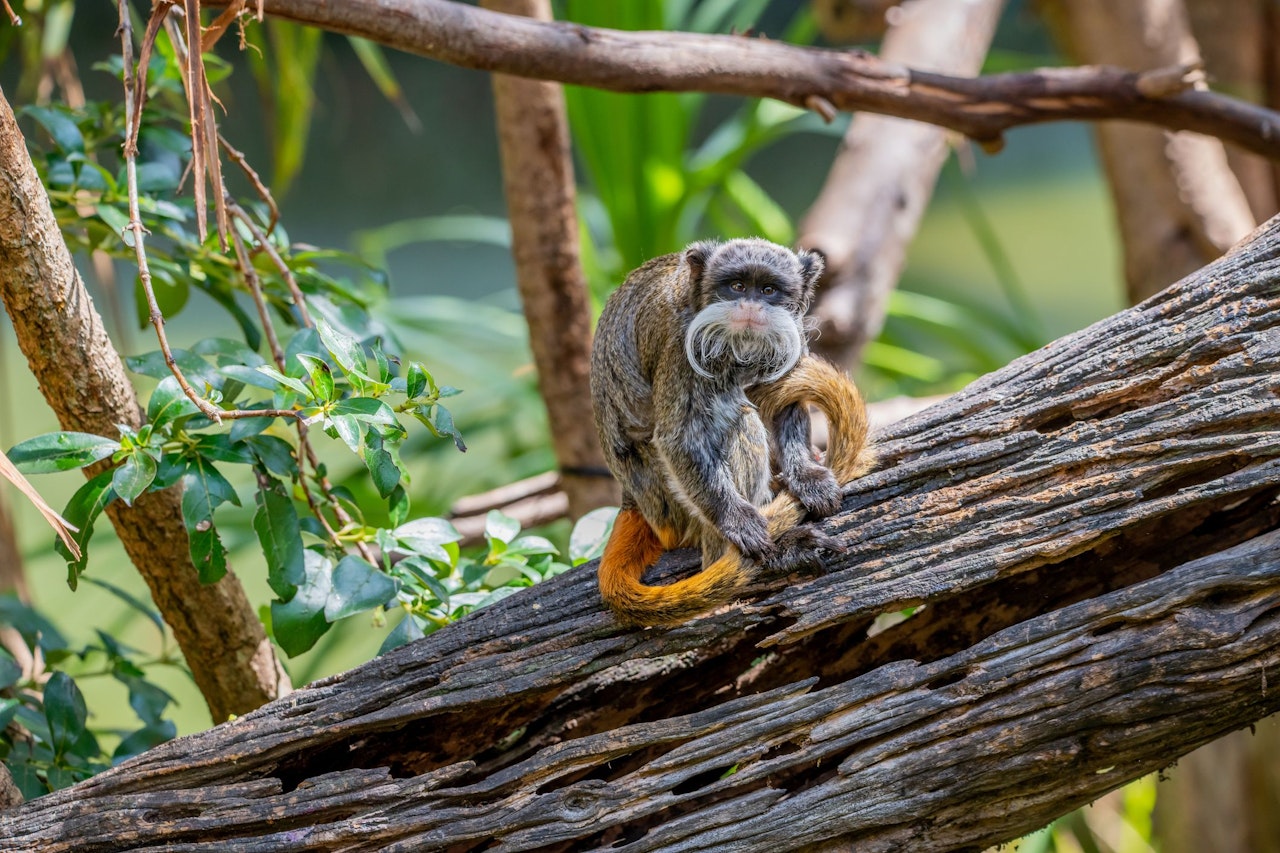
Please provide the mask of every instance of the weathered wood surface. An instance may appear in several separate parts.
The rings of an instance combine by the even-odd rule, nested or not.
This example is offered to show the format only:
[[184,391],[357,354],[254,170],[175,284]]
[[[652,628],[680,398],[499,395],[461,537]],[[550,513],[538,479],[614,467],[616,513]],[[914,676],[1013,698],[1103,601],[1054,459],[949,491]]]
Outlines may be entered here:
[[[1144,304],[1048,346],[881,435],[882,469],[853,484],[833,527],[849,545],[819,577],[764,578],[740,603],[672,630],[621,630],[602,609],[590,568],[575,571],[496,604],[435,635],[201,734],[163,745],[109,772],[0,816],[4,850],[473,850],[592,849],[625,841],[627,850],[819,849],[852,841],[862,850],[979,848],[1029,829],[1228,730],[1280,708],[1280,583],[1275,531],[1280,519],[1280,226],[1274,223],[1255,240]],[[908,621],[867,638],[876,615],[925,603]],[[660,572],[689,571],[690,554],[665,560]]]

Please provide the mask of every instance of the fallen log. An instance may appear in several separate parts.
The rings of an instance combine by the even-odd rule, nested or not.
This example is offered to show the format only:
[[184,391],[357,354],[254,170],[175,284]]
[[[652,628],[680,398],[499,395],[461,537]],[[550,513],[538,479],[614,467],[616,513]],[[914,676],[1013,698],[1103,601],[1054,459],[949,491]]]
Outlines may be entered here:
[[[1031,354],[879,435],[880,467],[849,487],[843,510],[827,524],[848,546],[818,574],[762,577],[739,602],[672,630],[622,630],[603,609],[587,566],[501,601],[444,630],[206,732],[172,741],[89,780],[0,815],[5,850],[577,850],[808,850],[977,849],[1011,838],[1280,706],[1280,570],[1280,222],[1274,220],[1233,252],[1146,302]],[[664,557],[653,578],[694,570],[696,556],[681,551]]]

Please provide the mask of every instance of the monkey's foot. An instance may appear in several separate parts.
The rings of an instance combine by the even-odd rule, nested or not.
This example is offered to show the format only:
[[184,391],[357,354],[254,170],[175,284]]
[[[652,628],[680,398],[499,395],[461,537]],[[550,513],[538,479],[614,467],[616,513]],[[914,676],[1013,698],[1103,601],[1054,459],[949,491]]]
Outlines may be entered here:
[[805,509],[810,518],[819,519],[835,514],[840,509],[843,495],[842,488],[830,470],[817,464],[784,474],[782,478],[786,490],[792,494]]
[[805,523],[797,526],[780,535],[775,543],[776,550],[762,564],[766,570],[773,572],[786,572],[800,569],[819,571],[823,569],[824,558],[845,551],[845,546],[842,541],[824,532],[819,524]]

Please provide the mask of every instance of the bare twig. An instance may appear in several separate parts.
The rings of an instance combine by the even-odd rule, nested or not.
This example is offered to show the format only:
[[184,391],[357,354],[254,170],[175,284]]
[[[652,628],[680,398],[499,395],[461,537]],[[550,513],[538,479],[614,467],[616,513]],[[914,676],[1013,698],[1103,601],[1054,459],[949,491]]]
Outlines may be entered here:
[[230,213],[248,229],[255,239],[258,248],[265,252],[287,285],[303,325],[307,327],[313,327],[314,323],[306,306],[306,300],[292,271],[272,243],[268,236],[257,223],[244,209],[234,202],[229,201],[225,204]]
[[[769,40],[675,32],[626,32],[510,16],[447,0],[264,0],[267,14],[373,40],[391,47],[470,68],[628,92],[701,91],[749,97],[769,97],[804,107],[809,96],[820,95],[840,110],[866,110],[945,126],[971,137],[989,149],[999,148],[1003,132],[1019,125],[1066,120],[1122,119],[1215,135],[1272,158],[1280,160],[1280,113],[1212,92],[1191,89],[1166,97],[1145,97],[1137,87],[1141,74],[1113,67],[1053,68],[969,78],[925,72],[889,63],[862,52],[797,47]],[[208,5],[225,5],[228,0],[209,0]]]
[[234,147],[219,133],[218,139],[220,145],[227,155],[243,172],[262,201],[267,205],[269,212],[269,222],[265,232],[269,235],[273,233],[280,218],[279,210],[272,194],[256,171],[248,162],[244,154]]

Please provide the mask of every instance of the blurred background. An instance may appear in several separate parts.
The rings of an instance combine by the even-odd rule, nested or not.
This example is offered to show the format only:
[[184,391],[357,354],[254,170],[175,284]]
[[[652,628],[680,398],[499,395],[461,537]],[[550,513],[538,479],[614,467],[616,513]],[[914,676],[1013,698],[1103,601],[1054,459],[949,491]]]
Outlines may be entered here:
[[[415,434],[402,451],[413,470],[414,514],[444,515],[457,500],[555,467],[517,298],[489,76],[389,51],[372,58],[349,39],[271,22],[263,56],[223,38],[216,51],[230,73],[214,88],[224,107],[220,128],[272,185],[290,240],[352,251],[387,274],[373,311],[441,382],[464,390],[451,409],[470,450],[459,455],[449,443]],[[1074,122],[1012,130],[995,156],[953,137],[903,267],[882,332],[861,353],[857,376],[869,400],[946,394],[1021,354],[1120,310],[1134,297],[1135,259],[1126,256],[1114,189],[1116,164],[1104,164],[1093,128]],[[639,262],[704,236],[757,233],[790,244],[825,183],[851,119],[842,113],[831,123],[785,105],[694,95],[625,96],[572,90],[568,92],[584,237],[584,262],[595,305]],[[1240,823],[1276,796],[1277,763],[1268,733],[1218,756],[1181,791],[1145,779],[1021,843],[1021,851],[1274,850]],[[838,2],[558,2],[556,16],[618,28],[746,29],[801,43],[878,49],[889,4]],[[0,84],[14,106],[39,102],[69,60],[88,100],[118,98],[118,79],[98,67],[119,52],[113,4],[43,1],[22,9],[27,26],[0,30]],[[113,593],[89,583],[72,593],[47,529],[28,503],[8,493],[6,503],[34,605],[56,623],[71,644],[90,642],[96,627],[142,651],[161,647],[156,626]],[[1059,3],[1003,3],[982,67],[984,73],[1103,61],[1088,47],[1105,43]],[[0,321],[0,447],[57,428],[4,321]],[[295,685],[346,669],[374,656],[389,629],[357,616],[338,624],[307,653],[285,662]],[[120,351],[131,356],[155,350],[154,334],[138,324],[131,265],[116,262],[111,283],[80,258],[82,271]],[[264,605],[272,597],[250,519],[250,508],[219,510],[219,526],[251,601]],[[168,324],[173,341],[237,334],[236,322],[199,290]],[[148,592],[104,523],[95,536],[91,575],[145,601]],[[199,693],[179,667],[147,674],[175,697],[178,733],[202,730],[211,722]],[[126,692],[111,678],[80,678],[95,725],[107,730],[127,726]],[[1234,804],[1211,848],[1184,824],[1209,801]],[[84,480],[70,471],[34,481],[49,503],[61,507]],[[358,460],[333,455],[334,476],[363,494]],[[1214,87],[1261,101],[1267,93],[1214,76]],[[1255,222],[1272,215],[1274,188],[1251,199]],[[1152,829],[1156,801],[1175,803],[1163,837]],[[570,527],[562,520],[539,532],[563,545]],[[1267,3],[1187,4],[1255,12]],[[1229,784],[1237,776],[1257,781],[1244,793]],[[1204,245],[1193,270],[1222,248]]]

